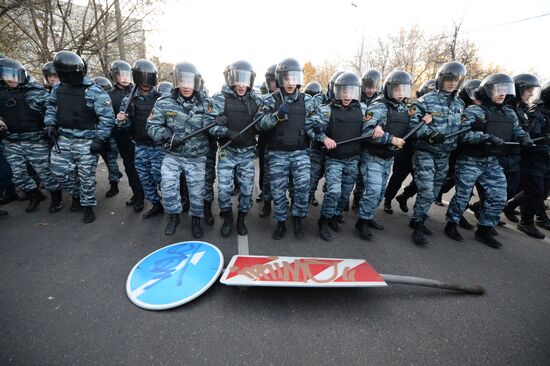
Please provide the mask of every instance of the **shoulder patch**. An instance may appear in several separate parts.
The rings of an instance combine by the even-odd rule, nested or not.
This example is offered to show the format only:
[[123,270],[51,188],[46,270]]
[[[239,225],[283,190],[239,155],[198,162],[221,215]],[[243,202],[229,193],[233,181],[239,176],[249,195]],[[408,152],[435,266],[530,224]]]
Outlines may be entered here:
[[165,116],[169,117],[173,117],[177,116],[177,112],[173,111],[167,111],[166,113],[165,111]]
[[105,105],[110,106],[112,106],[111,100],[109,99],[108,98],[105,102]]
[[411,106],[410,108],[409,106],[407,113],[410,118],[412,116],[415,115],[416,111],[416,108]]
[[211,101],[209,101],[208,104],[207,109],[207,113],[211,113],[213,109],[213,106]]
[[366,113],[364,117],[364,121],[367,122],[368,122],[372,119],[373,113],[370,111]]
[[442,114],[441,112],[437,112],[433,111],[435,112],[431,112],[429,113],[433,116],[441,116]]

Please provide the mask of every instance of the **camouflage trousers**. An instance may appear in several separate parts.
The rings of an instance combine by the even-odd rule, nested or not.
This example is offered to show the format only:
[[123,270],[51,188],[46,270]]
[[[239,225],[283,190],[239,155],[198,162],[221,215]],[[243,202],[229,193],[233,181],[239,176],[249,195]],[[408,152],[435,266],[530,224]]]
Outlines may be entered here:
[[413,175],[417,188],[417,194],[416,201],[413,208],[414,212],[412,217],[414,221],[424,221],[428,216],[428,212],[432,204],[435,200],[448,173],[448,164],[449,158],[448,154],[438,156],[427,152],[416,150],[413,155]]
[[325,180],[327,189],[324,195],[321,210],[321,215],[327,218],[331,218],[342,214],[344,208],[348,202],[355,183],[358,172],[358,165],[359,157],[350,159],[338,159],[328,158],[325,162]]
[[215,148],[211,148],[207,156],[205,167],[205,189],[204,200],[210,202],[214,202],[214,185],[216,178],[216,161],[217,145]]
[[374,216],[374,213],[380,204],[384,196],[389,176],[394,160],[393,158],[384,159],[368,152],[364,152],[361,157],[361,161],[360,165],[365,189],[361,198],[359,212],[359,218],[367,220],[372,220]]
[[58,142],[60,149],[60,154],[53,149],[51,151],[51,163],[50,168],[53,174],[60,183],[62,187],[74,197],[79,197],[81,205],[85,207],[96,206],[95,188],[96,182],[96,171],[98,160],[98,155],[90,153],[91,139],[77,138],[70,138],[63,135],[59,137]]
[[27,192],[38,188],[36,182],[28,175],[27,164],[30,164],[37,174],[44,186],[49,191],[57,191],[61,189],[60,185],[53,175],[50,169],[50,161],[49,157],[50,151],[47,141],[43,140],[27,141],[12,141],[6,140],[4,143],[4,149],[3,153],[6,159],[11,166],[13,183],[22,191]]
[[145,199],[154,204],[160,202],[160,197],[158,189],[160,188],[162,176],[161,173],[161,167],[163,162],[164,150],[159,146],[148,146],[135,143],[135,165],[143,190]]
[[262,188],[261,186],[262,195],[262,199],[265,201],[271,201],[273,198],[271,192],[271,185],[269,171],[269,151],[267,147],[266,147],[264,151],[264,180]]
[[204,217],[205,172],[206,157],[192,159],[180,157],[167,153],[163,158],[161,170],[162,178],[161,182],[162,202],[166,213],[171,214],[178,214],[182,212],[181,198],[180,193],[180,176],[182,172],[185,174],[189,196],[190,204],[189,216]]
[[287,151],[279,151],[269,151],[269,178],[271,185],[271,191],[274,203],[274,213],[273,218],[277,221],[286,221],[288,217],[286,193],[288,189],[290,175],[293,182],[292,216],[299,217],[305,217],[308,212],[308,199],[310,188],[310,159],[307,150]]
[[239,190],[239,201],[238,210],[245,213],[249,211],[252,205],[252,197],[254,185],[255,166],[254,165],[255,154],[253,150],[236,154],[225,149],[219,152],[218,165],[218,195],[219,207],[221,211],[232,210],[231,195],[235,176]]
[[310,187],[309,198],[310,202],[315,196],[315,192],[317,191],[319,181],[325,173],[325,155],[323,150],[319,147],[313,147],[308,150],[309,156],[310,156],[311,166],[310,180],[311,182]]
[[362,173],[362,162],[360,159],[359,164],[358,173],[357,178],[355,184],[355,188],[353,191],[354,197],[362,197],[362,196],[365,191],[364,179]]
[[483,188],[485,193],[485,200],[480,214],[479,225],[493,227],[498,224],[500,215],[507,202],[507,184],[505,175],[501,166],[496,159],[488,159],[478,160],[465,158],[457,160],[456,165],[455,186],[456,192],[449,204],[446,216],[448,222],[458,222],[465,209],[470,200],[472,191],[477,180]]
[[102,158],[104,161],[108,170],[108,179],[110,183],[114,183],[119,182],[122,175],[119,168],[118,161],[118,149],[115,140],[112,136],[109,140],[109,151],[101,154]]

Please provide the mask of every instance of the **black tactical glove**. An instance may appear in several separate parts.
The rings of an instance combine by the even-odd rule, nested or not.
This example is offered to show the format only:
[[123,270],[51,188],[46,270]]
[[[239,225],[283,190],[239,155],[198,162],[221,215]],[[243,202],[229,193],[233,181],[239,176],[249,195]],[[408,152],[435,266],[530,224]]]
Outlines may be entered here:
[[94,154],[98,154],[101,153],[104,147],[104,141],[98,138],[95,138],[92,142],[90,146],[90,153]]
[[180,134],[173,134],[171,138],[169,139],[167,143],[168,145],[168,150],[172,150],[179,147],[184,144],[185,140],[184,139],[184,135]]
[[281,104],[277,112],[277,118],[280,120],[284,120],[288,118],[289,108],[290,110],[289,104],[285,102],[286,103]]
[[227,117],[223,115],[219,115],[215,117],[215,122],[217,125],[224,126],[227,124]]
[[228,130],[226,134],[226,138],[227,136],[230,140],[234,140],[239,137],[239,133],[229,129]]
[[52,141],[56,139],[57,139],[58,136],[57,129],[54,127],[49,126],[44,128],[44,136],[48,139]]
[[476,121],[472,122],[470,126],[472,131],[484,131],[485,129],[485,124],[484,122],[479,120],[474,120]]
[[486,141],[492,145],[497,146],[503,146],[505,142],[504,141],[504,140],[498,137],[493,135],[489,135],[489,137]]
[[428,139],[429,142],[433,144],[440,144],[444,142],[445,140],[445,136],[441,134],[436,131],[432,131],[427,135]]
[[530,138],[529,135],[525,135],[525,136],[521,138],[519,142],[521,147],[529,147],[533,146],[533,142]]

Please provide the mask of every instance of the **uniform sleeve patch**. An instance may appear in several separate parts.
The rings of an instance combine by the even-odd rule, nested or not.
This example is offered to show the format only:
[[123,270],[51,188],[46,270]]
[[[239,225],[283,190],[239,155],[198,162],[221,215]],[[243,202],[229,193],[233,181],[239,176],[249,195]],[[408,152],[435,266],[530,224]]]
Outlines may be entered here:
[[366,113],[364,117],[364,121],[367,122],[368,122],[372,119],[373,115],[374,114],[370,111]]
[[409,117],[414,116],[416,113],[416,108],[414,107],[410,107],[408,108],[408,112],[407,112]]

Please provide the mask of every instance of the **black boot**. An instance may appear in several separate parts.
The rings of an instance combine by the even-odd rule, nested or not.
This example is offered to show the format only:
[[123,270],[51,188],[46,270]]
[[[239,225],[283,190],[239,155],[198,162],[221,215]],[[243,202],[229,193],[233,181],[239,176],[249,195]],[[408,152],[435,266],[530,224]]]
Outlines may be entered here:
[[355,225],[355,229],[359,232],[360,237],[365,240],[371,240],[372,235],[368,227],[366,220],[359,218],[356,223]]
[[409,211],[407,204],[407,197],[406,197],[401,194],[401,195],[396,196],[396,198],[395,198],[398,203],[401,210],[406,213]]
[[331,239],[332,239],[330,230],[328,228],[328,224],[332,219],[325,218],[324,216],[321,216],[318,221],[318,225],[319,233],[322,239],[326,241],[331,241]]
[[141,212],[144,208],[144,194],[142,190],[141,190],[134,193],[133,202],[132,204],[134,212]]
[[501,243],[497,240],[495,238],[491,230],[491,227],[479,225],[479,226],[475,233],[475,239],[493,248],[499,249],[498,248],[502,247],[502,243]]
[[333,217],[334,221],[335,221],[339,224],[343,225],[345,220],[344,219],[343,215],[336,215],[334,216]]
[[447,223],[444,229],[445,234],[450,238],[454,240],[459,242],[463,242],[464,240],[462,236],[460,234],[457,229],[457,223],[453,222],[447,222]]
[[179,225],[180,221],[179,214],[169,214],[168,223],[165,228],[165,235],[173,235],[176,231],[176,227]]
[[539,239],[544,239],[545,235],[537,229],[533,223],[528,224],[520,222],[517,227],[518,229],[519,230],[523,232],[529,236]]
[[506,218],[512,222],[516,223],[520,221],[515,213],[515,208],[517,207],[515,202],[512,198],[506,205],[503,210],[503,213]]
[[303,239],[303,235],[304,231],[302,221],[302,217],[293,216],[293,227],[294,233],[296,238],[301,239]]
[[143,214],[143,218],[146,219],[165,213],[162,205],[160,202],[157,202],[152,205],[151,209],[150,209],[146,212]]
[[248,231],[244,221],[246,214],[245,212],[240,211],[238,212],[237,225],[236,223],[237,229],[238,235],[239,235],[243,236],[248,234]]
[[424,222],[422,221],[415,221],[411,220],[412,226],[414,230],[412,235],[413,241],[416,245],[422,246],[428,244],[428,241],[425,236],[425,229]]
[[233,221],[233,216],[231,208],[230,210],[222,211],[220,215],[224,218],[220,231],[222,236],[224,237],[228,237],[231,233],[231,229]]
[[110,189],[105,193],[105,197],[109,198],[115,196],[119,193],[118,184],[118,182],[111,182],[110,185]]
[[205,201],[204,202],[204,220],[205,224],[210,226],[214,224],[214,219],[211,211],[212,203],[213,202]]
[[29,203],[28,204],[26,208],[26,212],[31,212],[35,211],[38,207],[40,203],[41,199],[40,198],[40,193],[38,189],[35,189],[28,192],[30,197]]
[[200,217],[192,216],[192,223],[191,228],[193,236],[193,237],[197,239],[202,237],[203,235],[203,231],[200,225]]
[[59,190],[58,191],[54,191],[50,192],[51,197],[51,201],[50,205],[49,210],[50,213],[54,213],[58,212],[63,208],[62,197],[62,192],[63,191]]
[[271,213],[271,201],[264,201],[264,204],[259,214],[259,217],[264,218],[264,217],[268,217]]
[[319,204],[315,197],[314,197],[310,200],[310,204],[315,207],[317,207]]
[[82,211],[82,207],[80,203],[80,198],[77,196],[73,196],[72,199],[72,201],[70,209],[71,212],[75,212]]
[[342,230],[338,217],[339,216],[333,216],[327,223],[330,228],[336,232],[341,232]]
[[474,227],[474,225],[473,225],[464,218],[464,216],[461,216],[459,220],[459,226],[464,229],[468,230],[472,230]]
[[369,219],[371,220],[366,220],[367,226],[371,228],[373,228],[379,230],[383,230],[384,228],[384,226],[380,224],[379,224],[373,219]]
[[349,201],[348,201],[345,206],[343,210],[346,212],[348,212],[350,208]]
[[469,209],[473,212],[476,219],[479,220],[480,216],[481,206],[480,201],[478,201],[476,202],[468,205]]
[[[425,235],[432,236],[433,234],[433,233],[422,221],[422,226],[423,234]],[[409,227],[413,229],[415,229],[416,225],[416,221],[413,219],[411,219],[409,223]]]
[[2,210],[0,208],[0,217],[4,217],[8,215],[8,211]]
[[383,208],[384,206],[384,212],[388,213],[389,214],[393,214],[393,212],[391,200],[385,200],[384,203]]
[[550,230],[550,219],[547,218],[549,217],[542,218],[544,217],[537,217],[536,224],[538,226],[546,230]]
[[6,185],[6,186],[4,193],[0,199],[0,205],[6,204],[20,199],[16,192],[15,186],[12,182]]
[[90,223],[94,221],[95,219],[95,214],[92,206],[86,206],[84,207],[83,208],[83,220],[82,218],[83,223]]
[[275,230],[272,235],[272,239],[275,240],[280,240],[285,235],[286,231],[286,226],[285,221],[278,221],[277,224],[277,226]]

